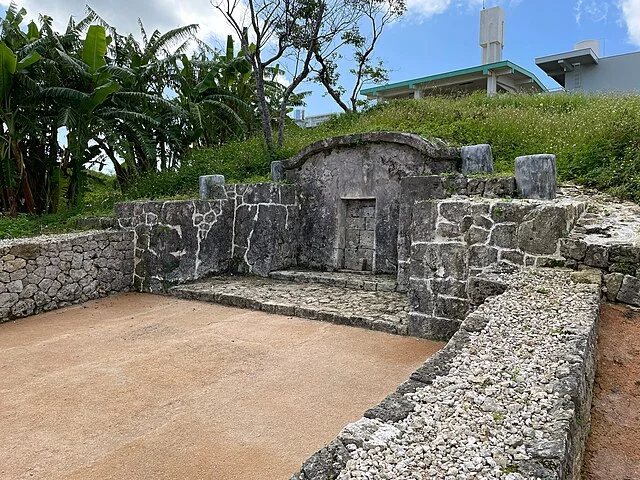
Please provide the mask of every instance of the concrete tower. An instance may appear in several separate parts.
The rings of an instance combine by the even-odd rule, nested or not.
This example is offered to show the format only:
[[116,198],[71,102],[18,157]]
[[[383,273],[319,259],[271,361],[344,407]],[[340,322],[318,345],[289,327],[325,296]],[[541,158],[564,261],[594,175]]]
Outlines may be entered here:
[[502,61],[502,53],[504,46],[504,37],[505,15],[504,11],[499,7],[488,8],[481,11],[480,28],[480,45],[482,49],[482,64],[488,64]]

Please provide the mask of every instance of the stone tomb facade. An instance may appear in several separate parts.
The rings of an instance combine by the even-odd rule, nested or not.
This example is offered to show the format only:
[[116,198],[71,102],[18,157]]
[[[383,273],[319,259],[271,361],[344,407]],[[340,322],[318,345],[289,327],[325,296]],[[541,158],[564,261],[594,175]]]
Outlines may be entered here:
[[301,205],[300,245],[297,266],[323,270],[338,270],[343,269],[395,274],[397,270],[397,244],[399,217],[400,182],[404,177],[455,172],[460,164],[460,150],[448,147],[444,143],[429,141],[416,135],[393,132],[374,132],[332,138],[312,144],[287,161],[275,163],[272,169],[274,180],[283,180],[297,185],[300,193]]

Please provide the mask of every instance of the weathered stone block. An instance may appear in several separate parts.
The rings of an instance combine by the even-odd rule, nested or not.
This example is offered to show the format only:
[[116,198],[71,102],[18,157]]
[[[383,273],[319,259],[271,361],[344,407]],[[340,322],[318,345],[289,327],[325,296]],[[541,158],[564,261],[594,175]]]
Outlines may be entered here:
[[640,280],[634,276],[625,275],[622,282],[620,289],[616,298],[620,302],[634,306],[640,306]]
[[364,230],[360,232],[360,236],[359,245],[362,248],[374,249],[374,232],[372,231]]
[[469,310],[469,300],[461,298],[452,297],[443,295],[439,295],[435,297],[435,316],[443,318],[448,318],[458,320],[463,320],[466,316]]
[[436,340],[449,340],[459,328],[461,323],[460,321],[451,319],[441,318],[425,315],[415,312],[410,312],[408,319],[408,329],[409,335],[421,338]]
[[468,281],[468,292],[471,304],[475,306],[480,305],[485,302],[487,298],[494,296],[500,295],[506,291],[507,285],[493,280],[477,277],[471,277]]
[[607,300],[611,302],[615,302],[623,282],[625,275],[618,273],[612,273],[604,276],[604,280],[606,288],[606,292]]
[[517,265],[524,265],[524,253],[517,250],[504,250],[500,252],[500,261],[505,261]]
[[444,185],[444,188],[447,193],[447,196],[456,195],[467,195],[467,178],[461,175],[451,175],[449,176],[443,177],[442,181]]
[[462,161],[461,170],[463,174],[488,173],[492,173],[494,169],[492,151],[490,145],[486,144],[480,144],[482,145],[466,146],[461,147],[461,157]]
[[12,293],[4,293],[0,294],[0,309],[8,309],[10,308],[19,301],[19,295],[16,293],[10,292]]
[[283,164],[281,161],[272,161],[271,164],[271,173],[272,181],[277,182],[281,182],[285,180],[285,172]]
[[463,221],[463,218],[471,214],[469,202],[465,201],[444,201],[439,204],[439,214],[445,219],[452,223],[459,224]]
[[592,244],[588,245],[584,260],[585,265],[593,267],[605,269],[609,267],[609,251],[608,247],[603,245]]
[[224,193],[224,189],[225,177],[222,175],[208,175],[199,177],[199,189],[200,199],[204,200],[222,198],[222,194]]
[[473,178],[469,178],[467,182],[467,191],[468,195],[473,196],[483,196],[485,188],[485,183],[486,183],[485,179]]
[[26,260],[22,258],[13,258],[15,259],[5,260],[4,263],[4,271],[10,274],[26,267]]
[[566,258],[572,259],[578,261],[583,261],[585,257],[587,249],[587,245],[584,241],[576,239],[570,238],[562,238],[559,243],[560,247],[560,254]]
[[421,201],[415,203],[412,216],[412,222],[410,228],[410,232],[405,232],[405,235],[409,236],[414,242],[425,242],[433,240],[435,235],[436,225],[438,217],[438,206],[436,202],[432,201]]
[[434,301],[434,297],[429,280],[425,280],[411,279],[409,283],[409,308],[413,311],[432,315],[435,307]]
[[521,198],[527,198],[545,200],[550,200],[555,199],[556,195],[557,172],[556,171],[556,159],[555,155],[542,154],[517,157],[515,160],[515,175],[518,192]]
[[489,230],[484,228],[473,225],[468,230],[464,237],[466,241],[469,245],[473,245],[484,244],[489,238]]
[[428,175],[426,176],[410,176],[401,178],[402,203],[431,199],[442,199],[450,196],[446,191],[444,187],[443,177],[436,175]]
[[557,251],[559,239],[567,235],[567,225],[566,212],[564,208],[560,206],[550,205],[541,205],[527,214],[522,223],[518,229],[518,246],[520,250],[526,253],[541,255],[548,254],[553,254]]
[[430,280],[431,289],[434,293],[440,295],[445,295],[462,298],[466,298],[467,294],[466,287],[466,282],[463,280],[457,280],[453,278],[434,278]]
[[502,224],[496,224],[490,234],[489,244],[495,246],[503,248],[513,249],[517,247],[517,225],[513,223],[506,223]]
[[485,197],[492,198],[513,197],[516,191],[516,185],[514,177],[495,177],[486,179],[484,194]]
[[460,225],[456,223],[453,223],[445,221],[442,221],[437,224],[435,235],[440,238],[449,239],[458,239],[461,235]]
[[40,254],[40,245],[27,243],[15,245],[10,247],[9,252],[16,257],[21,258],[27,260],[33,260],[37,259]]
[[510,202],[499,202],[493,205],[491,211],[491,216],[495,223],[504,223],[511,222],[519,224],[524,220],[525,216],[535,208],[536,205],[515,200]]
[[640,248],[632,245],[611,245],[609,253],[609,261],[612,263],[637,264],[640,263]]
[[477,245],[479,246],[471,246],[469,249],[469,267],[483,268],[487,267],[498,262],[498,251],[495,247],[483,246]]

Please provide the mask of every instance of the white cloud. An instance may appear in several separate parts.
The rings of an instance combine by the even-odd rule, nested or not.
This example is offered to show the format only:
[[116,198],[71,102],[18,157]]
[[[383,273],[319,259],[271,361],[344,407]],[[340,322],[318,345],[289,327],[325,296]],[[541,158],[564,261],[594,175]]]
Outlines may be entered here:
[[620,6],[627,29],[630,42],[640,47],[640,0],[621,0]]
[[[226,38],[227,34],[232,33],[224,18],[214,9],[209,0],[116,0],[104,1],[70,0],[16,0],[16,4],[27,9],[29,19],[37,19],[38,15],[43,14],[49,15],[54,19],[55,27],[60,30],[65,28],[70,16],[80,19],[84,17],[85,7],[87,3],[122,34],[132,33],[137,36],[140,31],[136,20],[141,19],[148,34],[157,29],[162,32],[181,26],[195,23],[200,25],[199,38],[204,39],[215,38],[219,39]],[[11,0],[0,0],[0,4],[8,5]]]
[[451,0],[407,0],[406,4],[409,11],[414,14],[424,19],[440,14],[447,10],[451,4]]
[[580,23],[585,16],[591,20],[597,22],[606,20],[608,16],[610,5],[610,3],[606,1],[590,0],[577,0],[574,9],[576,22]]
[[411,20],[424,20],[436,15],[443,13],[450,8],[467,9],[476,9],[482,7],[490,8],[496,6],[506,6],[504,5],[515,6],[524,0],[431,0],[407,0],[406,3],[409,14],[405,17]]

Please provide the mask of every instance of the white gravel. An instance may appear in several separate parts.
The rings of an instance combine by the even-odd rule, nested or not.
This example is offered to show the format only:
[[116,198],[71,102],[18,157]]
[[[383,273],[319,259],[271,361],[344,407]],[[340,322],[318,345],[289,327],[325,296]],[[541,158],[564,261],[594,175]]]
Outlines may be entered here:
[[[339,480],[356,479],[528,479],[519,472],[519,465],[534,457],[532,450],[548,450],[552,455],[565,448],[557,442],[558,434],[565,431],[574,414],[574,407],[568,395],[554,393],[562,378],[570,374],[572,364],[582,362],[578,345],[594,327],[599,294],[597,285],[574,283],[568,270],[523,270],[511,275],[496,275],[512,287],[504,294],[490,299],[474,313],[490,320],[483,332],[471,334],[471,340],[454,360],[449,374],[407,396],[416,406],[405,420],[390,424],[364,419],[346,428],[339,437],[350,452],[351,458],[339,476]],[[359,423],[366,424],[369,437],[354,443],[349,435]],[[370,422],[383,428],[382,445]]]

